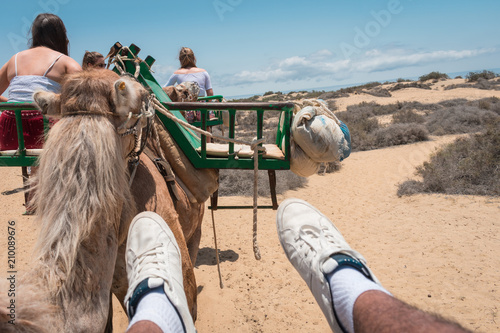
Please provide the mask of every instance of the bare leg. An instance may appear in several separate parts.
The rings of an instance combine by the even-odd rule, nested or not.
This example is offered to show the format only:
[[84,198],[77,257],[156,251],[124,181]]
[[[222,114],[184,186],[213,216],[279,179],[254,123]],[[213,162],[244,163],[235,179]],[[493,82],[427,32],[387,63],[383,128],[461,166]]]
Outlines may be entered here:
[[424,312],[380,291],[367,291],[359,296],[355,303],[353,312],[355,332],[431,332],[456,332],[458,333],[469,332],[456,323],[450,322],[435,315]]
[[277,228],[280,241],[287,257],[308,285],[331,327],[333,332],[435,332],[458,333],[469,332],[457,324],[443,319],[436,315],[429,314],[396,299],[385,290],[368,267],[364,258],[349,246],[339,231],[327,217],[314,207],[301,199],[286,199],[280,206],[277,213]]
[[150,321],[144,320],[145,321],[140,321],[135,324],[128,330],[127,329],[127,333],[140,333],[144,332],[153,333],[163,333],[163,331],[154,323]]

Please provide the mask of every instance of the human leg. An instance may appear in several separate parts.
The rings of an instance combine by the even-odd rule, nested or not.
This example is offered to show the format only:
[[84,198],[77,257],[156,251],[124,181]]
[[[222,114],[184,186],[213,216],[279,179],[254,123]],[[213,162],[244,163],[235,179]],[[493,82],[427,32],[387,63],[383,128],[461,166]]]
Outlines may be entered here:
[[174,236],[163,219],[154,212],[142,212],[135,217],[130,226],[126,250],[127,272],[129,287],[125,300],[125,304],[130,322],[128,332],[151,332],[150,327],[155,327],[164,332],[195,332],[194,324],[188,308],[187,302],[184,292],[180,252]]
[[406,332],[447,333],[461,333],[468,331],[456,323],[451,322],[436,315],[427,313],[409,305],[397,299],[379,291],[367,291],[359,296],[355,303],[353,312],[355,332]]
[[[374,332],[373,327],[383,319],[395,324],[405,317],[394,317],[391,312],[380,311],[376,308],[390,305],[395,307],[402,308],[403,303],[392,297],[388,291],[384,289],[366,264],[366,260],[357,252],[350,247],[338,230],[328,218],[311,205],[301,199],[287,199],[280,206],[277,213],[277,226],[279,238],[286,255],[308,285],[322,310],[333,332],[361,332],[364,327],[368,328],[367,332]],[[420,317],[416,314],[419,319],[426,320],[430,327],[437,327],[435,323],[427,316]],[[375,311],[379,317],[359,315],[371,310]],[[363,302],[366,294],[375,296],[371,298],[371,302]],[[397,329],[391,331],[406,331]],[[420,311],[409,307],[413,311]],[[353,313],[359,314],[354,317]]]

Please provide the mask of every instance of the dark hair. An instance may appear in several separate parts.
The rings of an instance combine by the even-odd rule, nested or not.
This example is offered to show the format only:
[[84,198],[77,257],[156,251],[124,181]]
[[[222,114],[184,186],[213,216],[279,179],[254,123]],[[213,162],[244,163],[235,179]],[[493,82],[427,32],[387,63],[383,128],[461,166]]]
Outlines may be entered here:
[[68,40],[65,25],[59,17],[55,15],[47,13],[43,13],[38,15],[32,23],[31,30],[30,48],[41,46],[44,46],[64,54],[68,56]]
[[86,70],[89,66],[90,65],[95,65],[98,59],[103,58],[105,57],[100,53],[95,51],[91,52],[90,51],[86,51],[83,58],[82,63],[82,69]]
[[179,53],[179,60],[182,68],[196,67],[196,58],[193,51],[189,48],[185,47],[182,47]]

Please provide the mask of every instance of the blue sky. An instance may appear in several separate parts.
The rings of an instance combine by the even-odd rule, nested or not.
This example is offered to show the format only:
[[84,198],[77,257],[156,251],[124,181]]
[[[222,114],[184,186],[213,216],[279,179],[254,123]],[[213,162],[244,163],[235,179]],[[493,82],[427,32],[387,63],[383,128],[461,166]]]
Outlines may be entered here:
[[60,16],[65,23],[70,41],[70,55],[80,63],[85,50],[96,51],[106,54],[116,40],[126,45],[134,43],[142,48],[141,57],[152,56],[157,60],[153,68],[158,81],[163,84],[178,66],[177,53],[182,46],[192,47],[198,59],[198,66],[204,68],[210,73],[215,93],[230,96],[262,93],[269,90],[278,91],[298,90],[339,85],[419,76],[433,71],[454,72],[499,68],[500,44],[498,36],[500,32],[500,0],[465,1],[461,0],[374,0],[370,1],[348,0],[297,1],[229,0],[152,1],[122,0],[117,1],[37,0],[3,2],[0,24],[0,63],[4,63],[16,52],[26,48],[27,31],[34,17],[41,12],[51,12]]

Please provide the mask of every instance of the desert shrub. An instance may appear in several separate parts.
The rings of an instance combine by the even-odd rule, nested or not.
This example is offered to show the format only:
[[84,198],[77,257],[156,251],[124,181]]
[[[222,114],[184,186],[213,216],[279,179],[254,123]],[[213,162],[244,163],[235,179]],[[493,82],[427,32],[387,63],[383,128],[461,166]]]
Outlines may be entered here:
[[251,102],[258,101],[260,97],[259,95],[254,95],[254,96],[246,98],[236,99],[232,99],[231,102]]
[[465,99],[457,98],[459,99],[454,99],[442,101],[438,103],[440,105],[446,107],[452,107],[466,104],[468,101]]
[[328,109],[332,111],[336,111],[337,110],[337,106],[335,100],[327,100],[327,105]]
[[302,96],[299,97],[306,99],[320,98],[318,97],[325,93],[325,91],[318,91],[314,90],[309,92],[305,91],[300,93],[303,93]]
[[393,91],[394,91],[407,88],[413,88],[426,89],[430,90],[431,89],[431,85],[430,84],[426,84],[419,82],[413,81],[409,83],[399,83],[388,90]]
[[339,97],[347,97],[348,95],[349,94],[362,92],[363,90],[367,90],[383,85],[379,82],[371,82],[361,85],[348,87],[346,88],[342,88],[334,92],[334,93],[339,95]]
[[336,114],[338,118],[344,122],[348,126],[351,136],[351,147],[353,151],[374,149],[374,138],[370,133],[379,128],[379,124],[376,119],[367,115],[367,113],[372,112],[368,109],[367,111],[363,109],[363,106],[351,110],[340,112]]
[[337,161],[333,162],[328,162],[322,163],[317,173],[320,174],[332,173],[340,170],[341,168],[341,162]]
[[487,80],[497,77],[495,73],[491,71],[484,70],[481,72],[469,72],[466,76],[467,81],[470,82],[477,82],[480,78]]
[[331,91],[329,92],[325,92],[318,96],[318,99],[322,99],[324,100],[338,98],[344,97],[348,97],[349,95],[349,94],[345,92],[335,91]]
[[499,118],[497,113],[487,110],[483,110],[476,106],[460,105],[459,106],[451,107],[432,113],[428,118],[426,125],[430,133],[437,135],[465,133],[477,132],[483,130],[486,124],[490,123]]
[[471,84],[464,83],[462,84],[455,84],[449,85],[444,87],[444,90],[450,90],[460,88],[471,88],[474,86]]
[[366,117],[375,116],[380,115],[391,114],[398,111],[403,107],[403,103],[396,103],[385,105],[381,105],[377,103],[373,102],[363,102],[356,105],[352,105],[347,107],[347,112],[351,113],[360,114]]
[[482,99],[484,100],[482,100],[478,102],[478,106],[480,109],[489,110],[490,110],[491,106],[491,103],[489,101]]
[[410,109],[403,109],[393,114],[393,123],[420,123],[420,124],[425,122],[425,117],[417,113]]
[[361,92],[369,94],[373,96],[380,97],[390,97],[392,96],[390,92],[386,89],[378,87],[368,90],[364,90]]
[[[221,196],[253,196],[253,187],[254,181],[253,174],[253,170],[229,169],[221,169],[219,175],[220,179],[219,194]],[[294,190],[302,187],[306,185],[307,179],[299,176],[288,170],[276,170],[276,182],[277,180],[276,190],[277,194],[282,194],[289,190]],[[264,170],[260,170],[258,176],[258,195],[269,197],[270,195],[269,182],[268,173]]]
[[398,185],[397,195],[400,197],[406,195],[408,196],[424,192],[424,187],[423,183],[415,180],[408,180]]
[[373,134],[375,138],[375,146],[378,148],[411,143],[428,140],[428,136],[429,134],[427,130],[423,125],[411,124],[394,124],[390,126],[385,128],[381,128],[375,131]]
[[400,83],[403,82],[410,82],[413,80],[408,79],[398,78],[396,82]]
[[484,98],[479,100],[466,102],[468,103],[466,104],[470,106],[475,106],[483,110],[489,110],[494,112],[500,115],[500,99],[496,97],[487,97],[489,98]]
[[476,88],[484,90],[500,90],[500,81],[496,80],[488,80],[483,78],[479,78],[474,86]]
[[449,79],[449,77],[447,74],[434,71],[428,74],[420,76],[419,79],[421,81],[434,80]]
[[274,94],[274,92],[272,91],[268,91],[264,93],[263,96],[266,96]]
[[500,196],[500,120],[489,125],[485,133],[474,135],[469,138],[460,139],[442,149],[432,156],[430,161],[417,168],[417,173],[424,178],[422,182],[408,181],[401,184],[398,190],[398,195],[409,195],[420,192],[432,192],[452,194],[487,195]]

